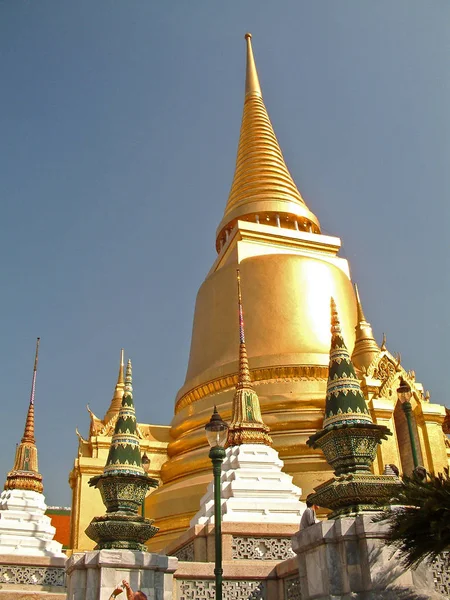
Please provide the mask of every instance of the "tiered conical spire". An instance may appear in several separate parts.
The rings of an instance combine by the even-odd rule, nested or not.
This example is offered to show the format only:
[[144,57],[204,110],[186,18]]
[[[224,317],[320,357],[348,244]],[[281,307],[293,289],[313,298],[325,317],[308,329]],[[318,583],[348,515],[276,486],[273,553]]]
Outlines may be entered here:
[[13,470],[8,473],[6,482],[4,487],[9,490],[16,489],[32,490],[42,494],[43,490],[42,476],[38,471],[38,455],[37,448],[35,444],[34,423],[34,406],[38,358],[40,338],[37,338],[34,364],[31,391],[24,432],[21,443],[17,446]]
[[118,377],[113,396],[109,407],[107,412],[104,417],[103,422],[106,424],[118,413],[121,407],[124,390],[124,350],[122,347],[121,351]]
[[227,446],[235,446],[247,443],[272,445],[272,441],[269,433],[269,429],[263,422],[260,408],[259,399],[251,384],[250,374],[245,339],[245,335],[242,300],[239,269],[237,272],[238,301],[239,317],[239,335],[240,339],[239,352],[239,372],[238,381],[232,405],[232,416],[228,436]]
[[369,423],[373,422],[369,412],[357,378],[356,379],[355,371],[342,335],[340,323],[335,302],[331,297],[331,341],[329,371],[327,386],[325,413],[323,429],[342,424]]
[[358,289],[357,285],[355,283],[355,289],[357,305],[357,324],[355,328],[356,333],[355,344],[352,356],[352,361],[355,367],[360,370],[366,369],[373,362],[374,358],[378,356],[380,349],[373,335],[371,324],[366,319],[363,311]]
[[251,34],[247,33],[245,37],[247,44],[247,60],[244,107],[234,177],[224,215],[217,231],[217,246],[218,250],[225,230],[231,228],[238,219],[255,220],[256,214],[264,223],[269,217],[275,225],[275,216],[280,217],[284,222],[297,220],[302,228],[320,233],[320,226],[317,217],[310,212],[300,194],[286,165],[263,100],[251,44]]
[[137,428],[132,389],[132,367],[131,360],[128,360],[125,381],[125,388],[119,413],[111,443],[107,461],[104,470],[104,474],[113,475],[129,474],[144,475],[144,471],[142,465],[139,439],[137,433]]
[[[361,512],[379,510],[380,502],[388,503],[400,481],[391,475],[374,476],[370,471],[377,452],[378,445],[392,433],[385,425],[374,424],[369,412],[351,360],[343,339],[335,301],[331,298],[331,341],[329,371],[323,428],[308,438],[307,443],[311,448],[319,448],[323,451],[325,458],[334,471],[335,477],[317,487],[313,493],[308,496],[309,501],[334,511],[327,517],[332,519],[345,515],[352,515]],[[365,319],[361,308],[359,318]]]

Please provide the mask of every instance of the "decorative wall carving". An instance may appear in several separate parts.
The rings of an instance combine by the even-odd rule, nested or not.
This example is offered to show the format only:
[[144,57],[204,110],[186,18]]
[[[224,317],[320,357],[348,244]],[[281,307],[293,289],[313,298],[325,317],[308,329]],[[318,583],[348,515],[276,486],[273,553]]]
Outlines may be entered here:
[[300,581],[299,577],[296,575],[291,577],[285,578],[284,583],[284,600],[301,600],[301,592]]
[[[266,600],[267,596],[267,587],[265,581],[240,580],[238,581],[223,581],[223,600]],[[214,581],[208,580],[180,580],[179,600],[215,600],[215,585]]]
[[373,375],[374,378],[382,381],[383,383],[387,381],[391,376],[395,374],[396,370],[394,365],[385,354],[381,359],[378,364],[377,368],[375,368]]
[[185,561],[192,562],[195,560],[194,551],[194,543],[193,541],[183,546],[175,552],[174,551],[173,556],[177,557],[180,561]]
[[54,567],[42,567],[15,565],[0,565],[0,584],[29,585],[60,587],[65,587],[65,569]]
[[284,560],[295,556],[291,546],[291,537],[282,538],[265,537],[232,536],[232,559],[271,560]]
[[450,598],[450,551],[441,554],[433,563],[432,567],[435,586],[437,592],[441,594]]

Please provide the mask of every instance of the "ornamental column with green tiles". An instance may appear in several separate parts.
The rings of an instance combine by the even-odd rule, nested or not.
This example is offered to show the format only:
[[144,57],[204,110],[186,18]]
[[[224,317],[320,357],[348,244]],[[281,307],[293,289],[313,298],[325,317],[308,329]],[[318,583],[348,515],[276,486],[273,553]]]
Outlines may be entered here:
[[387,427],[373,423],[352,362],[343,338],[336,305],[332,297],[331,302],[331,341],[329,369],[323,428],[307,440],[307,444],[313,448],[321,448],[327,461],[334,470],[335,477],[316,488],[307,498],[311,503],[333,510],[329,518],[351,515],[367,511],[380,510],[380,503],[388,503],[401,481],[395,475],[374,475],[370,470],[376,455],[378,445],[392,433]]
[[136,420],[132,389],[132,367],[129,359],[127,366],[124,395],[116,423],[106,464],[102,474],[89,480],[89,485],[99,489],[107,510],[106,515],[93,518],[85,533],[98,544],[94,549],[118,549],[145,550],[145,542],[156,534],[158,529],[152,525],[153,521],[145,518],[138,513],[149,488],[157,487],[157,480],[149,477],[143,469]]

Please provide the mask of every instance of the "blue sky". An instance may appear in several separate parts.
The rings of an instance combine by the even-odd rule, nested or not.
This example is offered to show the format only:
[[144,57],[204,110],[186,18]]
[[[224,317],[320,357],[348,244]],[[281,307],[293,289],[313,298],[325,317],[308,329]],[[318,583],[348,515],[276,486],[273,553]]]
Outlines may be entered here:
[[306,203],[321,221],[324,232],[340,236],[368,317],[379,340],[385,330],[390,351],[401,353],[404,366],[415,371],[436,402],[448,404],[447,369],[450,329],[448,313],[449,280],[450,104],[450,5],[447,1],[397,0],[334,0],[283,2],[153,2],[97,0],[20,1],[0,3],[0,158],[2,290],[0,303],[2,317],[0,358],[4,414],[0,459],[2,477],[13,465],[14,447],[22,435],[31,382],[35,337],[42,337],[37,386],[36,433],[48,504],[70,504],[67,478],[77,449],[76,426],[86,435],[88,427],[87,403],[99,417],[105,413],[113,391],[121,346],[133,360],[136,413],[141,422],[170,423],[176,391],[184,384],[196,292],[215,258],[214,237],[231,185],[242,110],[245,60],[244,32],[251,31],[264,98],[287,162]]

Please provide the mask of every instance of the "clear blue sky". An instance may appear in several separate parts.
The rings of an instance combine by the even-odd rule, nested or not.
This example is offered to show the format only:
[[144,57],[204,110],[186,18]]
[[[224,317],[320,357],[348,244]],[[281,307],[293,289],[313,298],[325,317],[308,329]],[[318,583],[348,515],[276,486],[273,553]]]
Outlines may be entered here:
[[29,395],[35,338],[42,337],[37,387],[36,433],[48,504],[70,504],[68,477],[77,448],[76,427],[86,436],[89,422],[86,404],[100,417],[105,413],[113,391],[121,346],[133,360],[136,411],[140,422],[170,423],[176,392],[185,379],[195,295],[215,257],[214,234],[223,212],[232,178],[242,110],[246,32],[250,30],[265,100],[292,175],[312,211],[320,218],[324,231],[339,236],[362,296],[365,311],[379,340],[386,330],[389,350],[401,353],[404,366],[415,371],[436,402],[448,404],[449,313],[450,74],[450,5],[447,0],[340,0],[277,2],[158,2],[95,0],[46,0],[34,1],[0,2],[0,158],[2,290],[0,303],[2,317],[0,359],[3,403],[0,478],[12,467],[15,444],[21,439]]

